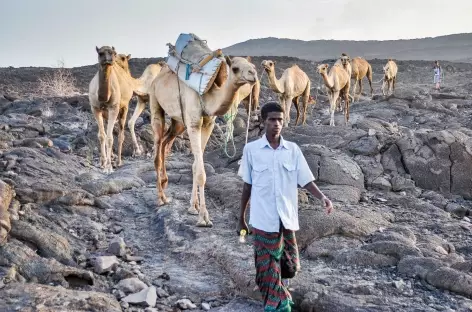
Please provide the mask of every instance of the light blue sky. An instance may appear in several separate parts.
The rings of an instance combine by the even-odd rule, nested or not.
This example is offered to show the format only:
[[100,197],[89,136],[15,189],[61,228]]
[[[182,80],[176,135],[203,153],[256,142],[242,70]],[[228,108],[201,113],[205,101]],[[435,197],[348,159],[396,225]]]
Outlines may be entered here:
[[130,53],[134,57],[154,57],[167,55],[166,42],[174,43],[180,33],[192,32],[207,40],[211,49],[223,48],[252,38],[277,37],[310,40],[322,39],[373,40],[405,39],[423,37],[432,37],[456,33],[472,32],[472,1],[468,0],[269,0],[118,0],[112,1],[96,0],[0,0],[0,67],[11,66],[56,66],[59,59],[63,59],[67,68],[96,63],[95,46],[114,45],[119,53]]

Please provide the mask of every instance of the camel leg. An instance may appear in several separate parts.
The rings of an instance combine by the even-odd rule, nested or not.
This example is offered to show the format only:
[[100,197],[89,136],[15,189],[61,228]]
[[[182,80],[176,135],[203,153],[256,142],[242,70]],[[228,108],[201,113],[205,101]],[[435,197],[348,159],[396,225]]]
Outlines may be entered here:
[[345,117],[345,125],[347,126],[349,122],[349,105],[350,107],[349,98],[349,89],[348,89],[343,92],[345,104],[345,109],[344,113]]
[[93,113],[98,125],[98,136],[100,147],[100,168],[104,169],[105,168],[106,160],[106,144],[105,137],[104,122],[102,113],[100,109],[93,107],[92,106]]
[[113,149],[113,130],[116,119],[117,120],[119,113],[119,105],[116,105],[113,109],[109,109],[108,112],[107,128],[106,137],[106,164],[104,170],[105,173],[112,173],[113,171],[111,160],[111,157]]
[[187,130],[191,145],[192,154],[194,155],[194,161],[192,166],[193,180],[192,194],[191,196],[190,207],[188,210],[188,214],[197,214],[200,207],[198,203],[198,191],[197,187],[204,184],[206,180],[206,175],[204,170],[203,159],[201,131],[202,127],[202,118],[197,122],[192,122],[191,126]]
[[356,95],[356,88],[358,81],[357,77],[356,76],[353,90],[353,95],[355,101]]
[[393,82],[392,95],[395,89],[396,77],[396,76],[393,78]]
[[144,109],[145,109],[146,103],[143,101],[138,97],[137,102],[137,104],[134,112],[132,116],[128,122],[128,127],[130,131],[132,138],[134,147],[133,156],[132,154],[133,157],[142,155],[142,151],[137,141],[135,131],[135,123],[138,118]]
[[334,91],[331,96],[330,99],[330,126],[335,126],[334,119],[334,114],[336,106],[336,103],[338,99],[339,95],[339,91]]
[[161,155],[160,156],[163,161],[162,169],[161,186],[162,189],[166,189],[168,185],[168,177],[166,171],[165,160],[171,148],[176,137],[184,132],[185,128],[184,124],[176,120],[172,119],[171,124],[169,128],[165,134],[163,139],[161,151]]
[[286,125],[288,128],[290,121],[290,112],[293,99],[293,97],[287,97],[285,100],[285,111]]
[[151,123],[154,139],[154,164],[156,175],[156,187],[158,196],[157,207],[161,206],[169,202],[162,188],[161,177],[161,169],[165,161],[161,156],[162,140],[165,124],[164,111],[153,94],[150,94]]
[[297,113],[296,121],[295,122],[295,126],[299,125],[298,124],[300,113],[299,101],[299,97],[294,97],[292,100],[292,102],[294,105],[296,109]]
[[[202,166],[203,171],[203,181],[199,181],[198,189],[200,197],[199,198],[199,218],[197,224],[199,226],[205,226],[210,227],[214,224],[210,220],[208,211],[206,207],[205,199],[204,186],[206,182],[206,175],[203,167]],[[214,118],[204,118],[201,130],[201,142],[202,146],[201,150],[203,154],[215,124]],[[202,160],[202,164],[203,166],[203,158]]]
[[360,100],[360,96],[362,95],[363,88],[362,84],[362,80],[363,79],[359,80],[359,87],[360,91],[359,89],[358,101]]
[[118,156],[117,167],[123,166],[122,165],[122,147],[125,137],[124,132],[126,121],[128,110],[128,106],[124,106],[120,111],[119,116],[119,126],[118,147],[118,153],[117,158]]

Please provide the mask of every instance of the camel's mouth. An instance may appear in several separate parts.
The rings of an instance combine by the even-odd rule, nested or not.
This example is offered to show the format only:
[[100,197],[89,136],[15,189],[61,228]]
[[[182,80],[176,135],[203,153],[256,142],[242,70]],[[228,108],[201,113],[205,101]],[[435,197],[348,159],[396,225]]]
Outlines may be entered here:
[[256,83],[256,78],[253,78],[249,79],[241,77],[239,81],[240,84],[243,85],[247,83],[252,84]]

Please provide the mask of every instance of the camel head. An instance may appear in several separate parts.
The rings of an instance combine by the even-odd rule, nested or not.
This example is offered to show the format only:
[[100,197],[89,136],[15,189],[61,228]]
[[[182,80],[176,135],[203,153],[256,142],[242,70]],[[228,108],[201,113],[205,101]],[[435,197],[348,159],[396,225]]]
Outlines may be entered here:
[[349,56],[345,53],[342,53],[340,58],[341,60],[342,65],[345,66],[351,62],[349,61],[351,61]]
[[114,47],[104,46],[100,48],[96,47],[96,49],[98,56],[98,62],[100,66],[111,66],[115,62],[117,54]]
[[124,54],[118,54],[116,57],[116,64],[123,68],[125,71],[129,72],[129,59],[131,58],[131,54],[126,55]]
[[322,64],[317,67],[318,73],[323,74],[323,73],[327,73],[329,65],[327,64]]
[[388,64],[384,66],[383,69],[385,75],[387,75],[389,71],[389,65]]
[[267,73],[274,71],[275,65],[276,62],[271,60],[263,60],[261,64],[264,68]]
[[250,63],[247,58],[239,57],[235,57],[231,58],[227,56],[225,56],[226,62],[230,69],[230,78],[236,85],[241,86],[247,83],[252,85],[256,83],[257,79],[257,72],[254,64]]

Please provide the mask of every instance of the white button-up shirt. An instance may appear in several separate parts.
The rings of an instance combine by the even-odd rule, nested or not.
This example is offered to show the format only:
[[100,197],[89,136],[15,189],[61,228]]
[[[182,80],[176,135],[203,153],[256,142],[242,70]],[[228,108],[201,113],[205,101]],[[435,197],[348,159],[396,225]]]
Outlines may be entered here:
[[245,183],[251,184],[250,213],[249,224],[253,227],[268,232],[278,232],[281,220],[286,229],[299,230],[298,211],[298,184],[302,187],[315,179],[309,167],[303,154],[297,144],[286,140],[281,137],[279,147],[274,150],[270,145],[265,134],[259,139],[249,143],[244,147],[242,159],[239,170],[239,174]]

